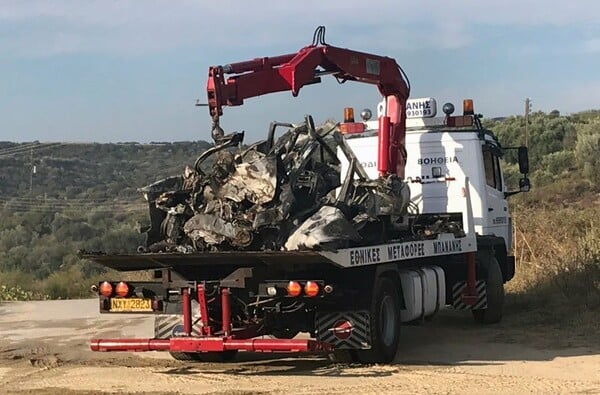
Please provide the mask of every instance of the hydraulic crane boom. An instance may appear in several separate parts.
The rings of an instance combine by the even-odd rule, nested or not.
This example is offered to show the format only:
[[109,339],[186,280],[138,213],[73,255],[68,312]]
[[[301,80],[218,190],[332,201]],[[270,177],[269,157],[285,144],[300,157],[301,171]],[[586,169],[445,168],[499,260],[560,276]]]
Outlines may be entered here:
[[296,53],[272,57],[259,58],[252,60],[220,66],[210,66],[207,87],[209,112],[215,121],[223,114],[222,106],[235,106],[242,105],[245,99],[269,93],[291,91],[293,96],[297,96],[303,86],[321,82],[320,76],[330,74],[340,81],[355,81],[377,85],[380,92],[387,100],[386,113],[382,118],[389,118],[380,121],[380,138],[390,142],[384,152],[380,152],[380,158],[384,158],[384,162],[380,166],[381,175],[394,173],[403,179],[406,160],[406,152],[404,147],[405,133],[405,105],[409,95],[410,88],[403,72],[394,59],[332,46],[324,42],[324,27],[319,27],[315,32],[312,44],[303,48]]

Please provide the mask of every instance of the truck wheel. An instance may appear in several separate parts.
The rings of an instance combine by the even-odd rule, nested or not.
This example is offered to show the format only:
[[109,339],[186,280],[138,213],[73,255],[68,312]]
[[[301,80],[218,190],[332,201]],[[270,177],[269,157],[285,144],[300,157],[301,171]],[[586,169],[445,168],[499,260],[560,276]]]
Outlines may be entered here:
[[199,361],[197,353],[193,353],[175,352],[170,352],[170,354],[175,360],[182,361]]
[[181,361],[208,362],[219,363],[230,362],[234,360],[237,354],[237,350],[227,350],[229,351],[219,352],[193,353],[177,352],[170,352],[170,355],[175,359]]
[[271,331],[271,336],[277,339],[292,339],[298,335],[300,331],[287,328],[285,329],[275,329]]
[[478,323],[487,324],[491,324],[500,322],[503,314],[504,298],[503,276],[499,265],[495,257],[491,256],[489,259],[487,269],[486,285],[487,303],[487,308],[479,310],[472,310],[473,317]]
[[328,355],[329,359],[332,363],[343,364],[350,364],[356,362],[357,360],[354,350],[343,349],[341,350],[336,350]]
[[388,363],[392,362],[396,354],[400,337],[400,307],[399,286],[390,277],[378,277],[375,282],[370,304],[371,344],[371,349],[355,351],[356,359],[363,363]]

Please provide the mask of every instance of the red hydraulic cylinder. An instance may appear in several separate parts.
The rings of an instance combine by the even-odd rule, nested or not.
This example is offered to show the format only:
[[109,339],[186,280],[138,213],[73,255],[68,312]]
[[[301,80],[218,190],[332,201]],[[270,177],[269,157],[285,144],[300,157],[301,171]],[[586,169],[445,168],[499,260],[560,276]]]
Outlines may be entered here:
[[192,324],[191,303],[190,292],[189,288],[184,288],[182,291],[183,315],[184,327],[184,331],[186,336],[190,336],[192,331]]
[[295,57],[297,53],[283,55],[272,57],[258,58],[253,60],[234,63],[228,64],[223,67],[225,73],[231,74],[233,73],[238,74],[252,71],[256,71],[271,67],[275,67],[287,63]]
[[468,252],[467,255],[467,284],[466,291],[462,298],[463,302],[467,305],[472,306],[476,304],[478,297],[476,286],[477,279],[476,266],[476,252]]
[[206,298],[205,285],[201,282],[197,287],[198,300],[200,312],[200,317],[202,325],[201,330],[201,334],[210,336],[213,333],[209,323],[209,319],[207,303]]
[[221,293],[222,299],[221,304],[222,302],[222,330],[224,336],[228,336],[231,332],[231,303],[230,301],[231,297],[231,291],[227,288],[223,288]]
[[381,116],[379,119],[378,146],[378,169],[380,176],[384,176],[389,174],[389,164],[390,142],[390,130],[391,124],[390,117],[386,116]]

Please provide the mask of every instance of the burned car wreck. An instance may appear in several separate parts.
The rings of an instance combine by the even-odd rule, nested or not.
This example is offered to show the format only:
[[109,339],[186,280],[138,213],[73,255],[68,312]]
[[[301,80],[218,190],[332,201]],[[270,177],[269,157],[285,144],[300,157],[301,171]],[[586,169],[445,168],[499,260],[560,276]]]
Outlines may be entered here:
[[[168,178],[139,189],[148,201],[151,224],[146,230],[146,245],[139,248],[139,252],[168,252],[191,253],[206,251],[249,250],[260,251],[271,250],[336,249],[384,242],[406,228],[402,221],[406,213],[410,198],[409,187],[395,175],[375,180],[369,179],[339,131],[339,125],[330,121],[316,128],[312,117],[306,116],[305,121],[299,125],[272,123],[266,140],[255,143],[242,150],[243,133],[214,134],[216,144],[199,156],[193,167],[187,166],[182,175]],[[339,156],[344,156],[350,166],[343,175]],[[282,127],[288,130],[275,141],[275,130]],[[206,167],[209,157],[213,164]]]

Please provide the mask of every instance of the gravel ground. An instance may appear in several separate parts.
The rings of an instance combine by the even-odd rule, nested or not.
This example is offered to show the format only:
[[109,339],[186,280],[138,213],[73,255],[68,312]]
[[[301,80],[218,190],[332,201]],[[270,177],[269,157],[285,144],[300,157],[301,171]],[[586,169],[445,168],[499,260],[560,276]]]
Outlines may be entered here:
[[162,394],[287,394],[345,394],[350,393],[398,394],[428,393],[439,394],[460,393],[501,394],[544,393],[600,393],[600,343],[597,335],[571,338],[566,330],[559,327],[541,327],[523,326],[518,316],[507,315],[502,324],[490,327],[480,327],[467,315],[452,311],[444,312],[433,321],[422,326],[403,326],[403,338],[394,364],[366,366],[333,364],[326,357],[305,355],[296,356],[286,355],[279,356],[241,353],[235,363],[214,364],[204,363],[185,363],[172,360],[167,353],[94,353],[89,350],[89,340],[93,337],[153,337],[153,318],[137,315],[99,315],[96,299],[84,300],[4,303],[0,306],[0,386],[2,394],[88,394],[111,393]]

